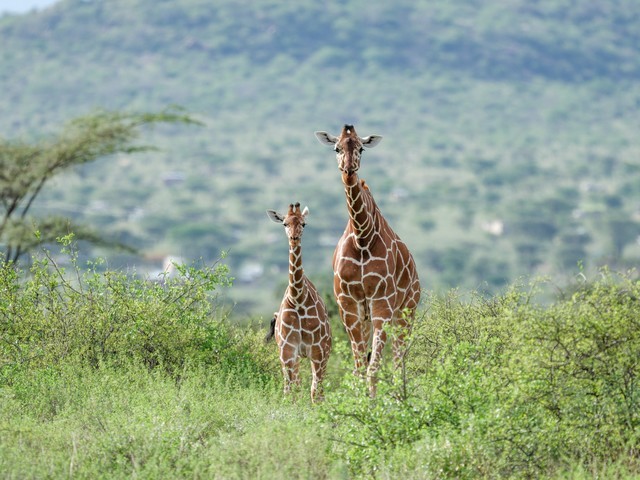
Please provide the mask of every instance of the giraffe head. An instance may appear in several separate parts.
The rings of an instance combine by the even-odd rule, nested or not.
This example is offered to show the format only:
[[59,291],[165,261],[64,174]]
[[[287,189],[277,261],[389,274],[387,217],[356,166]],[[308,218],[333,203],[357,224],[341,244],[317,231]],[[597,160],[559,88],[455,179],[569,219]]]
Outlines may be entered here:
[[353,125],[344,125],[341,134],[337,137],[322,131],[314,132],[321,144],[333,147],[336,152],[339,170],[349,175],[359,170],[361,154],[364,147],[371,148],[375,146],[381,141],[382,137],[378,135],[372,135],[362,138],[358,136]]
[[299,246],[305,225],[306,225],[306,218],[309,212],[308,206],[301,211],[299,203],[289,205],[288,213],[285,215],[279,213],[273,210],[267,210],[267,214],[272,221],[283,224],[288,238],[290,246],[294,247]]

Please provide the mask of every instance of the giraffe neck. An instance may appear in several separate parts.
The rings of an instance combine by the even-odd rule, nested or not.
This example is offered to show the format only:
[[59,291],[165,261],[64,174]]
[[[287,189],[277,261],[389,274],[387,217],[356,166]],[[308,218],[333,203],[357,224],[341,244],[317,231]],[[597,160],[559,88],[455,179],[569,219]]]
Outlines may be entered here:
[[346,196],[350,224],[358,240],[358,244],[362,247],[367,245],[368,241],[373,238],[376,228],[376,206],[370,193],[362,184],[356,173],[349,174],[343,173],[342,177]]
[[297,305],[301,304],[304,298],[304,270],[302,266],[302,250],[300,244],[297,246],[290,246],[289,251],[289,295],[292,301]]

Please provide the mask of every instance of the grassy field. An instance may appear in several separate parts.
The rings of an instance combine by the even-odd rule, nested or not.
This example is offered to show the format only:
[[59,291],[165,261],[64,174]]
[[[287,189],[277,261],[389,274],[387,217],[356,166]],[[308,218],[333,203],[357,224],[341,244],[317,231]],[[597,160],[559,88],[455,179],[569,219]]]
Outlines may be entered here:
[[305,362],[302,388],[284,398],[275,345],[262,342],[267,326],[229,324],[214,297],[229,281],[223,264],[202,268],[184,267],[179,280],[162,285],[146,283],[116,271],[79,270],[74,265],[72,244],[66,239],[71,265],[63,269],[48,253],[37,258],[29,275],[6,264],[0,271],[0,465],[3,478],[338,478],[633,478],[640,475],[639,451],[640,423],[640,366],[636,357],[640,347],[640,283],[631,276],[603,271],[592,281],[577,282],[571,291],[560,292],[553,304],[538,304],[537,296],[550,285],[540,282],[513,286],[498,295],[489,297],[454,290],[445,295],[426,294],[412,336],[404,367],[394,372],[385,364],[380,375],[378,397],[369,399],[365,383],[351,374],[351,358],[344,332],[334,316],[334,349],[326,384],[326,402],[312,407],[309,397],[309,367]]

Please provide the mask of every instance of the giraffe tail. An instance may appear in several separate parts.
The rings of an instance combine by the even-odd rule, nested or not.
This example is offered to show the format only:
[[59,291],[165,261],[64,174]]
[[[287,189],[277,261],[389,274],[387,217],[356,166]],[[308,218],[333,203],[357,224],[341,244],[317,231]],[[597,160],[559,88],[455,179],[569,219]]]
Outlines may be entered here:
[[267,343],[271,340],[272,340],[275,334],[275,325],[278,313],[279,312],[274,312],[273,318],[270,322],[270,326],[269,331],[265,337],[264,342]]

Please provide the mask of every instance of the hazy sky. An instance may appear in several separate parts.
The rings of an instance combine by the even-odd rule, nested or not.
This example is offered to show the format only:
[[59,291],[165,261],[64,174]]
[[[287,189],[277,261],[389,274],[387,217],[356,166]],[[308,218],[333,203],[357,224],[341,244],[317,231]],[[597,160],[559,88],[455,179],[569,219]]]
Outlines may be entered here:
[[29,11],[34,8],[41,8],[46,7],[53,4],[59,0],[0,0],[0,14],[8,12],[13,13],[24,13]]

